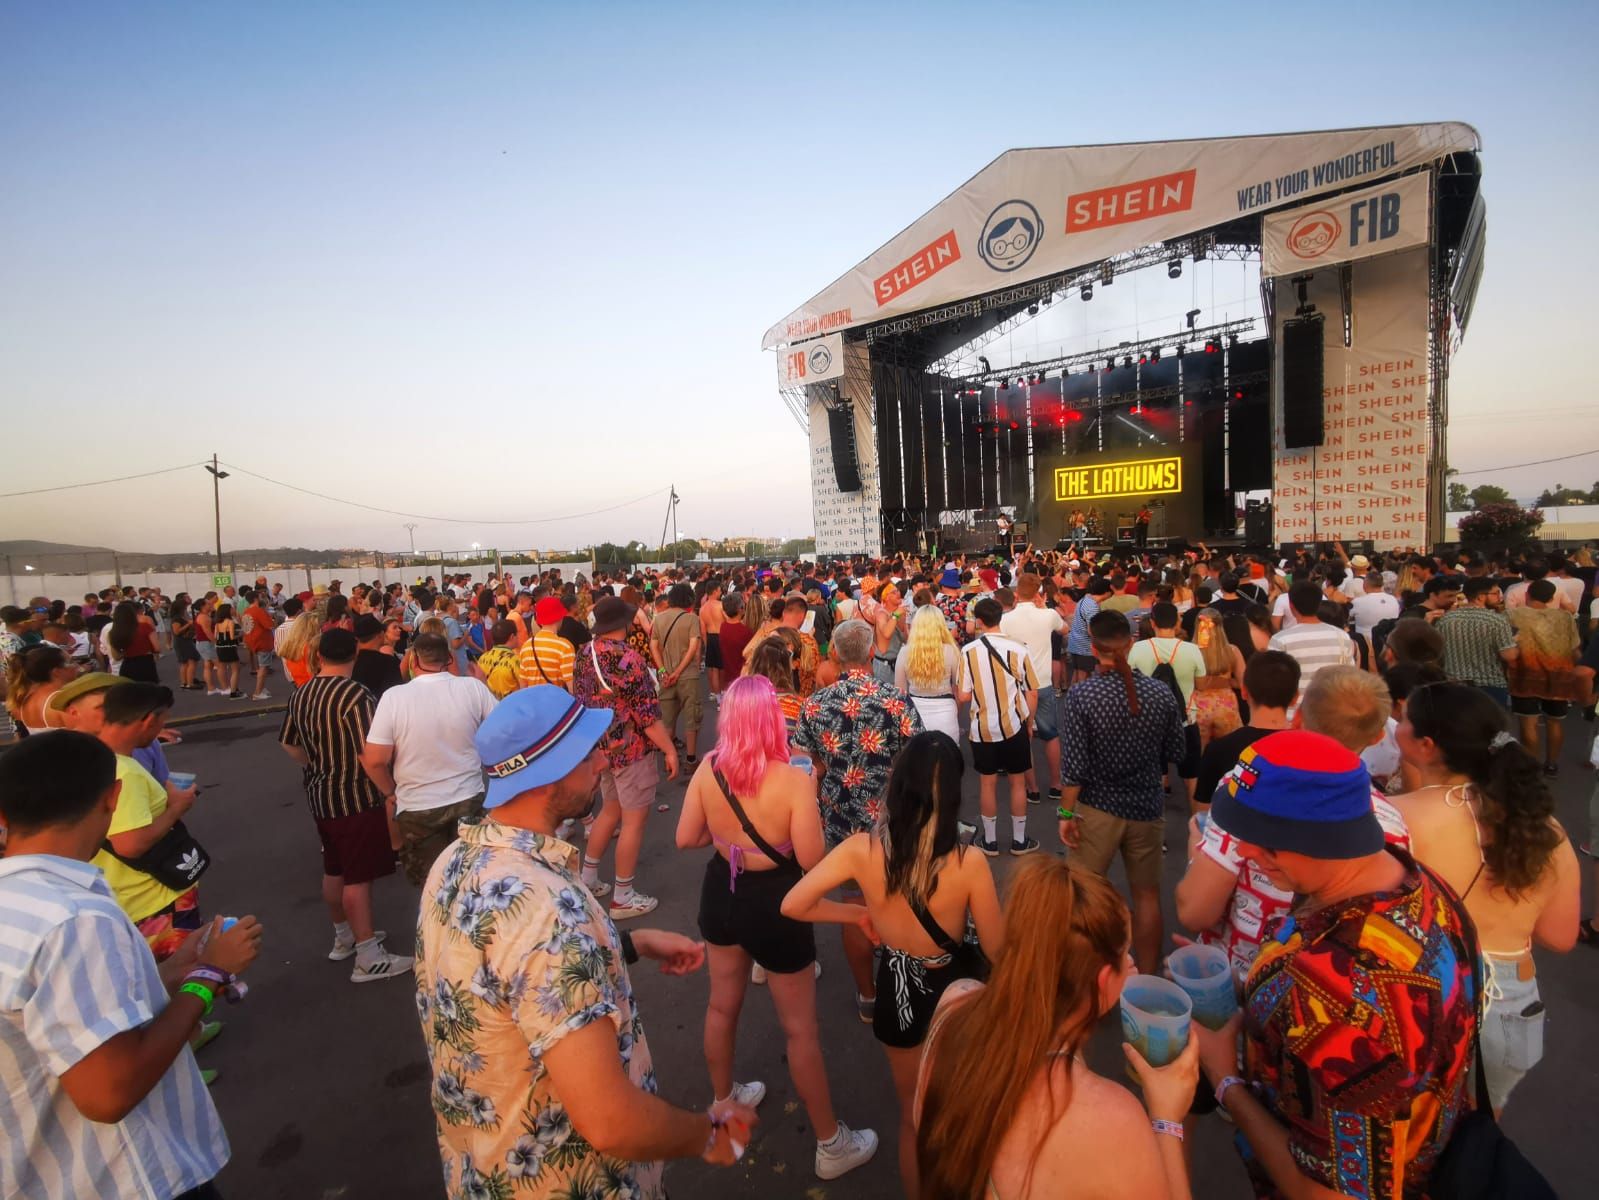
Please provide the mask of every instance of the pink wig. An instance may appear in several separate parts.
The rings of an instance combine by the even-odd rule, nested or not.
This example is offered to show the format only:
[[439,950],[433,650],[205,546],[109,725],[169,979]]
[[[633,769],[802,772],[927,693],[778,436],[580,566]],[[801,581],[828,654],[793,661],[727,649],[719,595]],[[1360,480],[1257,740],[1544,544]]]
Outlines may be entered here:
[[743,676],[734,681],[723,694],[718,713],[718,743],[711,756],[714,766],[721,771],[731,791],[742,799],[757,794],[769,762],[788,762],[789,756],[786,726],[774,684],[763,676]]

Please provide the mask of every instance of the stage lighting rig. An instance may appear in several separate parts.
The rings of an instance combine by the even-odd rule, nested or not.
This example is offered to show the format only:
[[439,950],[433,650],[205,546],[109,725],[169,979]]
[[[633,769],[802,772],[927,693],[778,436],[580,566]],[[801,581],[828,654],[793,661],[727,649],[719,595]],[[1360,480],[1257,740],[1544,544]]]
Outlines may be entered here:
[[1192,310],[1188,310],[1185,315],[1186,323],[1188,329],[1194,329],[1196,325],[1197,319],[1201,312],[1198,308]]
[[991,373],[992,369],[989,360],[983,356],[979,356],[978,360],[985,374]]
[[1083,301],[1087,302],[1091,300],[1093,295],[1093,286],[1091,282],[1086,282],[1081,285],[1080,292],[1080,296]]
[[1102,286],[1109,286],[1113,284],[1115,277],[1115,271],[1113,263],[1108,260],[1101,263],[1100,268],[1100,282]]
[[1036,302],[1031,304],[1027,308],[1027,312],[1029,316],[1037,316],[1039,312],[1039,306]]
[[1176,279],[1180,277],[1182,273],[1182,260],[1174,258],[1167,263],[1167,274],[1170,279]]

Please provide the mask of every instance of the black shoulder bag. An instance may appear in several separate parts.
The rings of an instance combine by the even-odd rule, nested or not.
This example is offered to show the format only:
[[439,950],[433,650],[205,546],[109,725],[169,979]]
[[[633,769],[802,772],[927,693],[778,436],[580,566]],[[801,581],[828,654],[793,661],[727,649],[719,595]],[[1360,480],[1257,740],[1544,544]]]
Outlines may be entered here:
[[960,978],[969,978],[987,982],[991,966],[980,945],[968,938],[957,942],[932,916],[924,905],[906,898],[913,914],[932,940],[942,951],[950,956]]
[[1449,886],[1428,868],[1416,864],[1450,900],[1466,932],[1473,955],[1472,966],[1476,1006],[1472,1043],[1475,1062],[1475,1108],[1460,1116],[1428,1179],[1427,1194],[1434,1200],[1496,1200],[1507,1196],[1522,1200],[1557,1200],[1556,1192],[1507,1135],[1495,1119],[1485,1076],[1481,1038],[1481,1001],[1483,990],[1480,945],[1474,921]]
[[150,876],[163,886],[174,891],[186,891],[197,883],[211,863],[209,855],[179,819],[156,843],[142,855],[132,858],[119,854],[108,839],[101,845],[104,850],[126,866]]

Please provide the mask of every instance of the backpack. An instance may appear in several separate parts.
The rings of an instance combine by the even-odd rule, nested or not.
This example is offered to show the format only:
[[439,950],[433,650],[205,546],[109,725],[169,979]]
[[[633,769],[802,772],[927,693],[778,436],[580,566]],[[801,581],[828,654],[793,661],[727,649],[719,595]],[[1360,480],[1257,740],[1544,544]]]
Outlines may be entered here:
[[1177,650],[1173,649],[1171,658],[1162,661],[1152,640],[1151,649],[1156,659],[1156,665],[1151,674],[1151,678],[1166,685],[1171,691],[1181,711],[1186,714],[1188,703],[1184,696],[1172,663]]

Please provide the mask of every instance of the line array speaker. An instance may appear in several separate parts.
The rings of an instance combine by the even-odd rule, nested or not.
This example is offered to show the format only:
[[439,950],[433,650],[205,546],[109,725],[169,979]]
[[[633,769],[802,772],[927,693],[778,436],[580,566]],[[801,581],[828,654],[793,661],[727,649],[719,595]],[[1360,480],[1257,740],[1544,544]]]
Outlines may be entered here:
[[853,405],[840,408],[829,408],[828,416],[831,451],[837,487],[842,492],[853,492],[861,490],[862,485],[857,460],[853,424]]
[[1324,407],[1323,316],[1316,314],[1287,321],[1283,326],[1282,365],[1284,446],[1290,449],[1323,445],[1324,439]]

